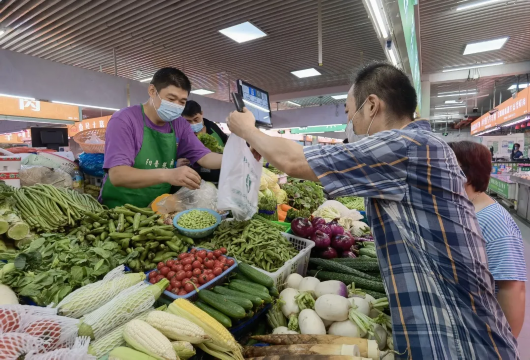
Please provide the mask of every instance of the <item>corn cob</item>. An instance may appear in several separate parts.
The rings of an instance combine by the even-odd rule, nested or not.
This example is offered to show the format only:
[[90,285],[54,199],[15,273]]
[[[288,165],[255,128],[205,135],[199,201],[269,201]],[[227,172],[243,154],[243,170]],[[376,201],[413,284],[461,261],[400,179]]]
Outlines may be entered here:
[[92,340],[97,340],[116,327],[121,325],[132,319],[152,306],[162,293],[169,283],[168,279],[163,279],[157,283],[149,286],[141,283],[133,286],[123,291],[117,296],[109,302],[98,309],[85,316],[79,328],[78,336],[89,336]]
[[109,352],[108,360],[156,360],[157,358],[151,356],[133,349],[125,347],[118,347]]
[[140,320],[132,320],[126,324],[123,332],[123,336],[128,345],[129,345],[137,350],[156,358],[160,360],[177,360],[176,354],[170,342],[163,334],[144,321]]
[[209,315],[185,299],[178,299],[169,305],[167,311],[173,314],[184,318],[200,326],[212,339],[212,341],[208,343],[209,348],[215,349],[215,350],[226,354],[229,358],[241,360],[243,358],[240,345],[235,340],[228,330],[222,325]]
[[180,360],[186,360],[195,355],[197,353],[196,352],[192,344],[188,342],[184,341],[176,341],[171,343]]
[[203,329],[194,323],[188,320],[170,313],[159,311],[153,311],[148,316],[146,322],[162,333],[171,340],[178,340],[187,341],[193,344],[198,344],[210,339],[210,338]]
[[98,282],[84,286],[73,292],[63,299],[57,306],[58,310],[58,314],[74,318],[78,318],[95,310],[102,306],[116,296],[123,290],[145,280],[145,274],[141,273],[132,273],[123,275],[109,281],[102,280]]

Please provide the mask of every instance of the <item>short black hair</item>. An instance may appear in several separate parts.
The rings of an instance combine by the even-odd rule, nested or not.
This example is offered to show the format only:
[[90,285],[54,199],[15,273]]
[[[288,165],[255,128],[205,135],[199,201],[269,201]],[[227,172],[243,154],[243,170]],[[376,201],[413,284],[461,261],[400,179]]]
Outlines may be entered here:
[[173,85],[177,87],[187,91],[189,93],[191,90],[191,83],[187,76],[181,71],[175,68],[171,67],[167,67],[158,70],[153,76],[150,84],[153,84],[158,92],[167,87]]
[[359,108],[370,94],[376,95],[384,101],[387,105],[389,112],[398,118],[405,117],[413,119],[413,115],[417,107],[417,97],[416,92],[409,78],[405,73],[389,63],[376,61],[368,63],[359,69],[354,78],[353,89],[353,94],[357,109]]
[[518,146],[520,149],[520,144],[518,143],[514,143],[513,147]]
[[192,100],[188,100],[182,113],[182,116],[187,116],[192,117],[202,112],[202,108],[201,107],[196,101]]

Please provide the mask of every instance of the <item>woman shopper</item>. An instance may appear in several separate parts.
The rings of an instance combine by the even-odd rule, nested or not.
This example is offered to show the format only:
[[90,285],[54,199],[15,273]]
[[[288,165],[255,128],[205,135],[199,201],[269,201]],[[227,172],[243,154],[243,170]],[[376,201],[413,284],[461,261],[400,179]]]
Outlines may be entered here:
[[466,192],[475,209],[478,221],[486,243],[486,250],[489,269],[495,281],[496,297],[507,319],[515,337],[519,335],[524,321],[525,309],[525,297],[526,267],[523,251],[523,243],[520,230],[506,209],[485,193],[488,185],[492,168],[490,151],[483,145],[468,141],[448,143],[454,152],[461,167],[467,178]]

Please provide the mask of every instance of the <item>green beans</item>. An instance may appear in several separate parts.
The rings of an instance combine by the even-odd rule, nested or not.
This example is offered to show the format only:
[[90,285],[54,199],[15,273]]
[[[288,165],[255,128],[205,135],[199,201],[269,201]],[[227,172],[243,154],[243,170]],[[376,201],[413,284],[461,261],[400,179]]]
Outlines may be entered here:
[[177,225],[183,228],[188,229],[202,229],[210,227],[214,225],[217,221],[214,215],[206,211],[196,210],[192,210],[180,216],[177,222]]

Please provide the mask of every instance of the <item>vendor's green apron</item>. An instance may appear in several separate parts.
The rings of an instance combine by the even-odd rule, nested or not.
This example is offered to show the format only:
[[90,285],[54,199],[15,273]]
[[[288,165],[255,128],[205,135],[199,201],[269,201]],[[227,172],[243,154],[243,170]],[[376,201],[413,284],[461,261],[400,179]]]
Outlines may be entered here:
[[222,140],[217,133],[217,132],[212,130],[212,133],[210,135],[214,137],[218,143],[219,146],[224,148],[225,145]]
[[[143,129],[143,138],[141,148],[135,159],[133,167],[137,169],[151,169],[174,168],[175,162],[177,148],[175,131],[171,122],[171,133],[161,133],[149,128],[146,124],[144,110],[142,104],[142,115],[144,124]],[[127,204],[131,204],[140,207],[146,207],[157,197],[163,194],[169,193],[171,186],[169,183],[165,183],[151,186],[146,188],[135,189],[131,189],[123,187],[115,187],[111,182],[108,176],[104,186],[102,196],[103,204],[111,208]]]

